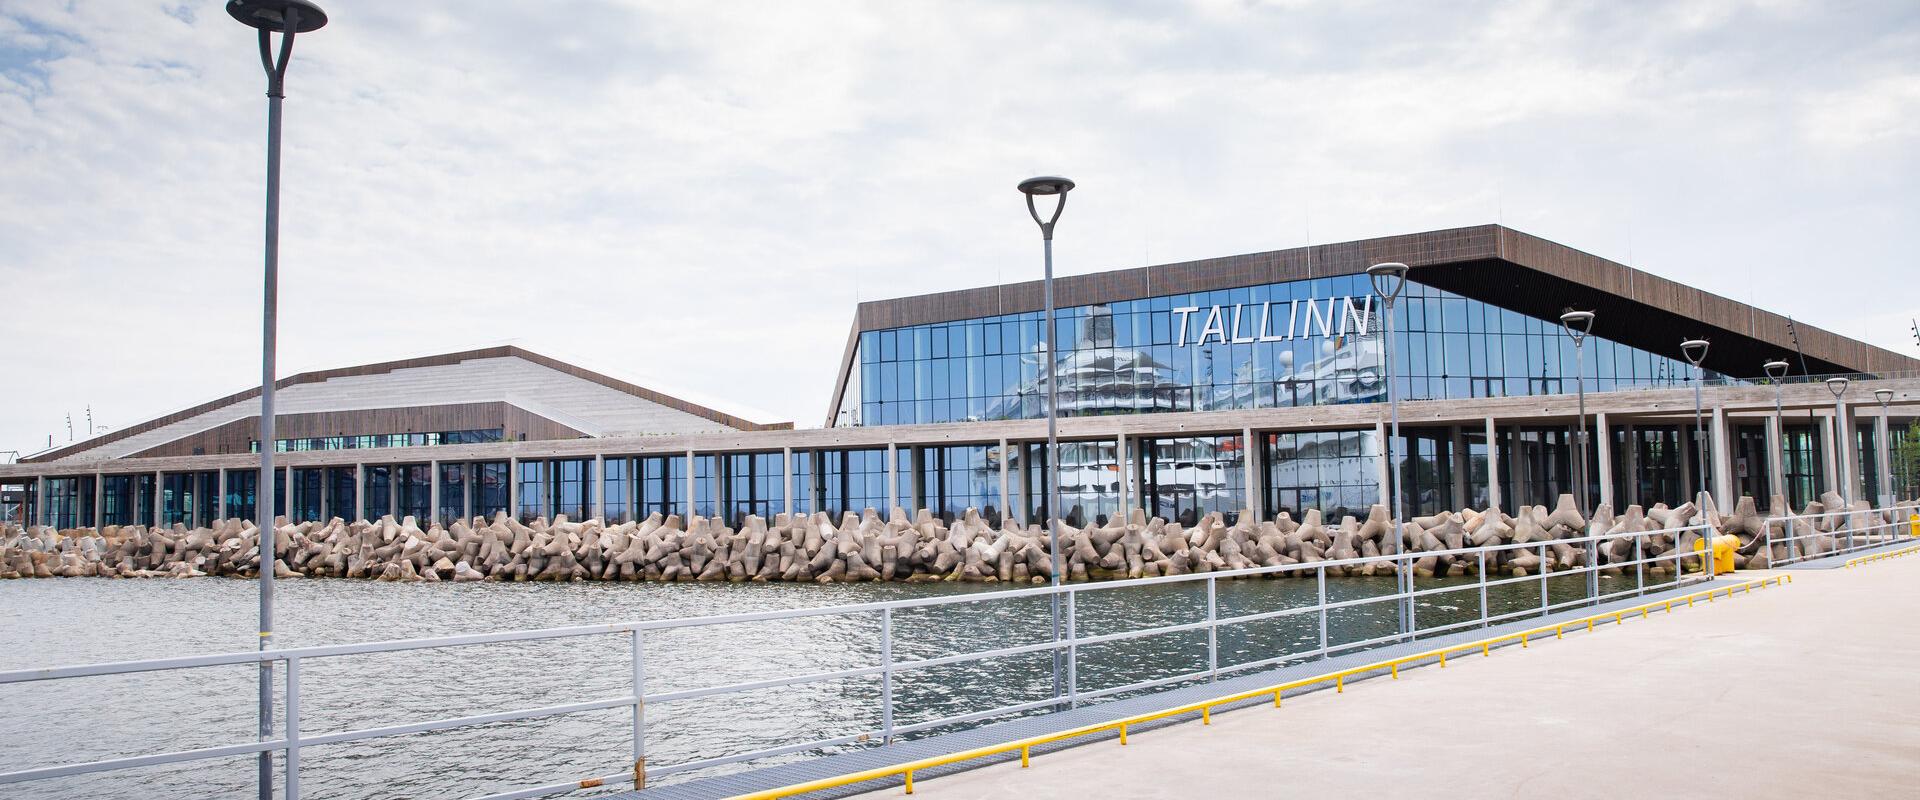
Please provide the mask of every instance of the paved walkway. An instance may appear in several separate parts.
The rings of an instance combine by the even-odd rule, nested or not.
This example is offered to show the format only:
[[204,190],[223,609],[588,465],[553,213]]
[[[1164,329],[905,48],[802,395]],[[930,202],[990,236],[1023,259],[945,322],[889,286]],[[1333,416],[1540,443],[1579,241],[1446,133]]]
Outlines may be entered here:
[[[1098,796],[1103,798],[1458,797],[1906,797],[1920,796],[1920,693],[1911,671],[1920,656],[1920,555],[1845,570],[1795,571],[1793,585],[1598,631],[1527,650],[1509,648],[1488,658],[1463,657],[1448,667],[1402,671],[1402,679],[1359,682],[1343,694],[1320,692],[1286,701],[1285,709],[1258,707],[1217,714],[1211,727],[1191,722],[1134,735],[1124,747],[1108,741],[1037,756],[1025,771],[1014,762],[916,782],[915,798],[1060,797]],[[865,797],[899,797],[892,788]]]

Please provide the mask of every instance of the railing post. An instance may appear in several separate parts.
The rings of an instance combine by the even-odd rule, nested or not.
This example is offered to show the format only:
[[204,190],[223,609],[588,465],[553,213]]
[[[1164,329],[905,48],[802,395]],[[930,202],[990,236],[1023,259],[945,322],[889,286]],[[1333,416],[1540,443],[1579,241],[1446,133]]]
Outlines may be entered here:
[[1541,575],[1540,584],[1541,610],[1544,616],[1550,607],[1548,581],[1549,569],[1547,559],[1547,545],[1543,542],[1539,548],[1539,562],[1538,567]]
[[1328,650],[1328,621],[1326,585],[1326,574],[1324,566],[1317,568],[1317,592],[1318,622],[1319,626],[1318,637],[1320,655],[1322,659],[1328,658],[1330,654]]
[[891,744],[893,736],[893,701],[892,608],[882,608],[881,629],[881,652],[882,670],[881,677],[883,700],[881,719],[883,744]]
[[1415,588],[1414,557],[1412,553],[1403,551],[1396,559],[1396,586],[1404,586],[1404,595],[1400,601],[1405,610],[1404,617],[1406,621],[1406,640],[1410,641],[1416,637],[1417,629],[1417,613],[1414,592]]
[[1477,549],[1478,567],[1480,619],[1483,628],[1489,627],[1490,621],[1489,603],[1487,581],[1487,561],[1485,548]]
[[636,629],[631,631],[630,648],[633,703],[632,707],[633,765],[634,790],[646,789],[646,764],[644,703],[644,655],[642,630]]
[[1077,708],[1077,647],[1076,606],[1077,592],[1069,591],[1066,595],[1067,675],[1069,708]]
[[1792,516],[1785,517],[1785,531],[1787,535],[1788,555],[1787,563],[1791,563],[1798,560],[1796,536],[1795,531],[1795,521]]
[[1589,591],[1589,597],[1597,607],[1600,595],[1598,584],[1598,558],[1599,552],[1596,539],[1589,539],[1586,543],[1587,586]]
[[1218,666],[1217,617],[1217,600],[1216,579],[1210,574],[1207,579],[1207,617],[1209,682],[1217,680]]
[[301,675],[299,657],[289,657],[286,661],[285,737],[286,741],[284,765],[285,771],[284,785],[287,800],[298,800],[300,793],[299,778],[300,766],[300,687]]
[[1644,571],[1643,534],[1635,532],[1633,541],[1635,565],[1636,571],[1636,594],[1641,596],[1645,594]]
[[1850,511],[1840,517],[1841,522],[1846,528],[1846,534],[1847,550],[1850,552],[1856,548],[1854,535],[1855,531],[1853,523],[1853,513]]

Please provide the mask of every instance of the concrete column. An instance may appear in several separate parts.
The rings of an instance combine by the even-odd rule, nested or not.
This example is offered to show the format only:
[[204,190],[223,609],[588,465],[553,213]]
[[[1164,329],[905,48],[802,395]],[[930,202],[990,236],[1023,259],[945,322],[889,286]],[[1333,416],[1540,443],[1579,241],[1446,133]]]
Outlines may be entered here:
[[332,492],[331,467],[318,467],[321,478],[320,487],[319,521],[324,522],[332,518]]
[[1607,413],[1595,414],[1593,433],[1596,437],[1599,486],[1599,503],[1613,508],[1615,500],[1613,491],[1614,475],[1612,452],[1612,442]]
[[[509,472],[507,480],[508,488],[508,513],[509,517],[517,520],[519,515],[519,484],[518,457],[509,457]],[[362,492],[364,492],[364,483],[362,483]]]
[[1011,510],[1009,484],[1009,465],[1011,454],[1008,441],[1003,438],[998,441],[999,465],[999,499],[1003,528],[1006,520],[1012,518]]
[[689,449],[686,453],[686,476],[685,480],[686,506],[684,511],[687,528],[691,528],[691,519],[694,515],[697,501],[697,479],[695,465],[695,451]]
[[1713,467],[1713,496],[1717,507],[1723,513],[1731,513],[1734,504],[1731,438],[1724,405],[1715,405],[1712,412],[1709,446]]
[[441,484],[440,465],[437,460],[430,460],[429,464],[430,476],[430,499],[427,520],[428,527],[439,521],[439,516],[441,505]]
[[1134,495],[1130,486],[1132,471],[1129,458],[1126,434],[1116,434],[1116,452],[1118,504],[1120,517],[1124,520],[1130,517],[1131,508],[1130,500]]
[[1682,426],[1679,438],[1682,448],[1680,455],[1682,498],[1659,498],[1658,501],[1665,501],[1677,506],[1687,498],[1694,498],[1700,484],[1695,480],[1692,462],[1699,452],[1699,445],[1694,438],[1696,431],[1693,421],[1689,420]]
[[[1894,494],[1891,470],[1891,454],[1889,410],[1888,406],[1882,406],[1881,414],[1875,420],[1876,472],[1879,478],[1879,490],[1878,505],[1883,508],[1892,506]],[[100,493],[96,488],[96,503]],[[99,483],[96,478],[96,487]]]
[[887,466],[887,502],[888,506],[887,513],[890,513],[892,508],[899,505],[898,489],[897,450],[896,443],[888,442],[886,454]]
[[[1780,417],[1769,414],[1765,426],[1768,454],[1768,484],[1770,494],[1784,498],[1786,494],[1784,474],[1785,450]],[[1763,510],[1773,514],[1770,497],[1767,503],[1763,504]]]
[[1841,456],[1836,435],[1837,427],[1833,418],[1830,414],[1821,418],[1824,441],[1823,473],[1824,485],[1828,491],[1842,492],[1842,488],[1838,477],[1838,466]]
[[218,470],[216,508],[216,519],[224,519],[228,516],[227,501],[227,470],[222,468]]
[[397,519],[399,518],[398,499],[400,483],[398,480],[399,466],[389,464],[389,484],[387,513]]
[[1261,448],[1254,436],[1254,430],[1248,427],[1243,429],[1242,450],[1243,472],[1245,479],[1245,490],[1247,498],[1247,509],[1251,511],[1254,522],[1265,520],[1263,490],[1260,471],[1260,456]]
[[[366,477],[365,464],[356,462],[353,467],[354,471],[354,494],[353,507],[349,516],[343,518],[351,521],[365,519],[365,505]],[[511,491],[511,476],[509,476],[509,488]]]
[[[164,474],[157,470],[154,474],[155,480],[153,490],[152,517],[152,525],[156,528],[161,527],[164,516],[164,510],[162,501],[164,494]],[[267,523],[261,522],[259,526],[263,529],[269,527]],[[42,497],[44,501],[44,492]]]
[[1491,416],[1484,419],[1484,430],[1487,443],[1487,466],[1488,500],[1491,507],[1499,507],[1502,502],[1500,459],[1499,455],[1500,449],[1495,422]]
[[1628,466],[1625,484],[1626,496],[1623,500],[1623,507],[1644,503],[1639,494],[1639,487],[1642,476],[1642,469],[1640,457],[1640,442],[1636,426],[1630,424],[1625,427]]
[[606,486],[604,464],[604,455],[596,454],[594,460],[593,498],[591,506],[593,517],[605,522],[605,490]]
[[1376,460],[1377,502],[1386,507],[1391,516],[1393,507],[1392,500],[1389,494],[1389,479],[1390,475],[1388,433],[1384,422],[1376,422],[1374,429],[1377,446]]
[[35,477],[33,501],[34,512],[28,524],[45,526],[48,518],[47,487],[47,478],[43,475]]
[[1464,509],[1469,505],[1470,497],[1469,479],[1471,464],[1463,428],[1457,425],[1449,427],[1449,435],[1453,480],[1451,509]]
[[104,528],[102,516],[103,512],[104,478],[103,474],[97,471],[93,474],[93,513],[92,518],[94,530],[98,530]]
[[795,495],[797,491],[794,485],[793,452],[791,447],[784,447],[782,451],[784,512],[791,514],[795,512]]

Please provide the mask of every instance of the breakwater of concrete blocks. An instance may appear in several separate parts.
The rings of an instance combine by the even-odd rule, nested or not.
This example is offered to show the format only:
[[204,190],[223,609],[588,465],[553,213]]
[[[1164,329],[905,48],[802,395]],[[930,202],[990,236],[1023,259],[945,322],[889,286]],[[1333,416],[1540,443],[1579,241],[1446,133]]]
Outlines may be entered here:
[[[898,507],[885,519],[873,509],[835,519],[824,513],[747,518],[737,530],[714,518],[656,514],[642,521],[605,525],[599,520],[537,519],[528,525],[502,515],[421,528],[413,518],[279,524],[275,530],[275,576],[352,578],[391,581],[952,581],[1046,583],[1054,569],[1049,537],[1038,524],[991,526],[971,509],[949,524],[924,509],[911,516]],[[1401,532],[1407,568],[1419,576],[1474,574],[1484,563],[1491,574],[1524,575],[1583,567],[1591,557],[1604,573],[1626,570],[1636,557],[1669,560],[1645,565],[1652,574],[1698,568],[1693,531],[1654,533],[1701,522],[1740,539],[1736,566],[1756,569],[1789,555],[1777,529],[1743,496],[1731,514],[1721,514],[1707,497],[1675,507],[1634,505],[1617,514],[1604,503],[1588,518],[1579,513],[1571,495],[1562,495],[1556,507],[1527,506],[1510,516],[1497,508],[1442,513],[1409,519]],[[1329,523],[1318,510],[1256,523],[1245,511],[1233,525],[1214,513],[1188,527],[1134,510],[1130,518],[1061,531],[1063,579],[1077,581],[1173,575],[1332,561],[1330,576],[1393,575],[1392,519],[1378,504],[1363,520],[1350,516]],[[200,528],[111,526],[101,530],[0,527],[0,578],[255,576],[259,565],[261,530],[251,522],[235,519]],[[1818,534],[1831,533],[1842,516],[1854,516],[1855,528],[1885,520],[1863,502],[1849,513],[1810,521]],[[1796,543],[1801,556],[1834,550],[1836,536],[1817,535]],[[1804,509],[1812,515],[1840,506],[1841,498],[1831,492]],[[1275,572],[1278,577],[1312,577],[1316,569]],[[1595,547],[1567,539],[1602,536]],[[1775,496],[1773,508],[1784,514],[1784,500]]]

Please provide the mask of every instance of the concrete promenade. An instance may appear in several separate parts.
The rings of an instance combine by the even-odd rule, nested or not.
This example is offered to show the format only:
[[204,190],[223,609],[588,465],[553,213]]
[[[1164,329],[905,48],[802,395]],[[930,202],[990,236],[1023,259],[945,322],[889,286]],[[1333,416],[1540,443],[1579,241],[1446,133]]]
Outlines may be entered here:
[[[1260,706],[1216,714],[1210,727],[1193,722],[1136,734],[1123,747],[1109,740],[1035,757],[1029,770],[1011,762],[915,783],[915,797],[1250,798],[1368,796],[1413,797],[1910,797],[1920,793],[1920,693],[1911,674],[1920,652],[1920,555],[1844,569],[1793,571],[1793,585],[1579,634],[1529,649],[1512,648],[1403,672],[1399,680],[1378,679],[1287,700],[1283,709]],[[862,796],[900,797],[899,788]]]

